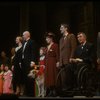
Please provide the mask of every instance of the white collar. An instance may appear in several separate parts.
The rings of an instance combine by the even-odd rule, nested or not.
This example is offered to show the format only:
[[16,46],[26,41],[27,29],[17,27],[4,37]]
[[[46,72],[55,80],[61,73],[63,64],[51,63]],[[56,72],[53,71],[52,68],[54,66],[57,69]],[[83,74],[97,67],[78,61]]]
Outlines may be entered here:
[[83,44],[80,44],[84,46],[86,44],[86,40]]
[[67,31],[64,35],[63,33],[63,36],[67,37],[68,33]]
[[43,55],[44,56],[40,56],[40,60],[44,60],[45,56]]

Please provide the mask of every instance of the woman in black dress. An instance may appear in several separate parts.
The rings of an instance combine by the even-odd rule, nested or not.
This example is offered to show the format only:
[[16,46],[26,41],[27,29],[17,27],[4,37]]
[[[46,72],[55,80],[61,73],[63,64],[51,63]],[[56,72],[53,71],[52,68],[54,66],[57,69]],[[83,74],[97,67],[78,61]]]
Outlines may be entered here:
[[20,95],[19,94],[21,90],[21,59],[22,45],[22,37],[18,36],[17,38],[16,36],[16,41],[17,47],[15,49],[15,55],[13,59],[13,63],[12,67],[13,71],[13,86],[16,86],[15,93],[16,95]]

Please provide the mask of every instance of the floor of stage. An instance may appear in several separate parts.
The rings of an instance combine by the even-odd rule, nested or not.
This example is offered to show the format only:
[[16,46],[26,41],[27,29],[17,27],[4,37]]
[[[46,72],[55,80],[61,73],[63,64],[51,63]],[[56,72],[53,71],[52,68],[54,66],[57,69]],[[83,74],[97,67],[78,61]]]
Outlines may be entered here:
[[83,96],[85,95],[77,95],[79,94],[75,95],[69,95],[67,94],[63,96],[49,97],[35,97],[21,96],[17,96],[14,94],[2,94],[1,96],[0,94],[0,99],[15,99],[13,100],[18,99],[100,99],[100,94],[98,95],[99,94],[94,95],[90,95],[86,96],[87,95]]
[[72,97],[19,97],[19,99],[100,99],[100,96],[87,97],[85,96],[74,96]]
[[23,96],[19,96],[19,97],[15,95],[10,95],[4,94],[6,95],[2,95],[1,94],[0,99],[14,99],[15,100],[20,99],[18,100],[23,99],[100,99],[100,96],[91,96],[93,97],[89,96],[91,97],[83,96],[74,96],[66,97],[68,96],[62,97],[59,96],[55,97],[31,97]]

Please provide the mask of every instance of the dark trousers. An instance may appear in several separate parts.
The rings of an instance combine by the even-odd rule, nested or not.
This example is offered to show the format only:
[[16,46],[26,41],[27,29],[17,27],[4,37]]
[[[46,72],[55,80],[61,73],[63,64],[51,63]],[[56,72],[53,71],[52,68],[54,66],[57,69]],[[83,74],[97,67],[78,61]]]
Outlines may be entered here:
[[35,96],[35,87],[34,83],[35,85],[35,80],[32,78],[28,77],[28,76],[30,69],[30,64],[28,67],[28,63],[27,65],[25,61],[22,61],[22,84],[25,86],[24,93],[26,96]]
[[26,83],[26,87],[25,85],[26,89],[26,95],[29,96],[35,96],[35,87],[34,83],[35,85],[35,80],[32,78],[28,77]]
[[62,70],[61,73],[61,77],[62,89],[64,89],[64,90],[73,88],[73,83],[74,79],[73,75],[74,76],[73,72],[74,70],[70,64],[65,64],[67,65],[62,65],[64,66],[60,69]]

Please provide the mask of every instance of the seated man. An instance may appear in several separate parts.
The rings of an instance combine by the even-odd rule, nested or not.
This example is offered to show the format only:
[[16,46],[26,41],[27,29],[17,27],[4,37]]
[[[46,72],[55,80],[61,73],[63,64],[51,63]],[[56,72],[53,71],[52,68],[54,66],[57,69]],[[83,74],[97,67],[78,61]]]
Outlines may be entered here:
[[[94,64],[95,62],[94,62],[95,61],[94,59],[95,59],[95,51],[94,51],[94,47],[93,44],[87,42],[87,39],[85,33],[81,32],[78,33],[77,38],[79,43],[81,44],[76,49],[74,54],[74,58],[73,58],[70,60],[71,64],[69,64],[69,70],[72,73],[70,75],[73,78],[72,81],[73,81],[73,79],[75,79],[75,77],[76,77],[76,79],[77,79],[78,76],[78,73],[82,66],[88,67],[88,68],[92,66],[92,64]],[[81,83],[78,83],[76,85],[78,85],[78,87],[80,87]],[[73,76],[76,76],[73,78]],[[76,80],[75,81],[76,82]],[[72,82],[73,83],[73,82]]]

